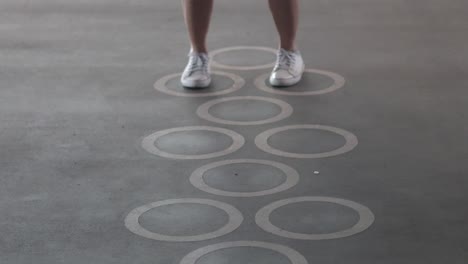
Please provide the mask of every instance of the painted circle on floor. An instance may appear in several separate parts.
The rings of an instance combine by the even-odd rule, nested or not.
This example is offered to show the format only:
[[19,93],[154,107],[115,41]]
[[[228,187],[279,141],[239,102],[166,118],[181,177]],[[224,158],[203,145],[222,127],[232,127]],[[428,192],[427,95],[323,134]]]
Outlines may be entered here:
[[220,63],[215,60],[216,55],[230,51],[247,50],[264,51],[272,53],[276,56],[277,52],[277,50],[269,47],[253,46],[234,46],[232,47],[228,47],[215,50],[210,52],[210,55],[212,62],[211,61],[212,66],[217,68],[229,70],[255,70],[271,68],[275,66],[275,62],[270,63],[262,65],[248,66],[240,66],[228,65]]
[[[282,200],[272,203],[260,209],[256,215],[255,220],[259,227],[268,232],[279,236],[293,239],[308,240],[321,240],[342,238],[354,235],[365,230],[371,226],[375,219],[374,215],[369,208],[355,202],[343,199],[328,197],[297,197]],[[270,214],[275,210],[283,206],[301,202],[323,202],[332,203],[348,207],[356,211],[359,215],[359,221],[353,226],[347,229],[331,233],[323,234],[310,234],[290,232],[276,226],[271,223],[270,218]]]
[[[356,136],[350,132],[345,130],[329,126],[319,125],[313,124],[311,125],[293,125],[276,128],[271,129],[261,133],[255,139],[255,143],[258,148],[268,153],[279,156],[291,158],[322,158],[334,156],[342,154],[350,151],[355,148],[358,144],[358,140]],[[345,138],[346,142],[343,146],[337,149],[327,152],[306,154],[298,153],[287,152],[276,149],[272,147],[268,144],[268,139],[273,135],[280,132],[295,129],[311,129],[322,130],[332,132],[340,135]]]
[[[236,96],[234,97],[229,97],[221,98],[209,101],[201,105],[197,110],[198,116],[206,120],[213,122],[222,124],[235,125],[258,125],[276,122],[286,118],[290,116],[293,112],[293,108],[287,103],[281,100],[266,97],[252,96]],[[240,100],[253,100],[267,102],[277,105],[281,108],[281,112],[277,115],[273,117],[267,119],[255,121],[235,121],[222,119],[214,116],[209,112],[210,108],[215,105],[226,102],[236,101]]]
[[[232,86],[226,89],[220,90],[221,91],[208,92],[192,93],[199,90],[195,89],[190,89],[190,93],[179,92],[172,90],[167,87],[167,83],[172,79],[181,76],[181,73],[178,73],[165,76],[156,81],[154,85],[154,88],[159,91],[171,95],[185,97],[201,97],[216,96],[228,94],[236,91],[242,88],[245,84],[245,80],[241,77],[237,75],[230,73],[219,71],[212,71],[211,74],[223,76],[230,78],[234,82]],[[198,89],[201,91],[205,91],[207,89]]]
[[263,74],[256,78],[254,82],[256,87],[263,91],[275,94],[283,95],[298,96],[302,96],[319,95],[329,93],[339,89],[343,87],[345,83],[345,79],[341,75],[331,72],[322,70],[314,69],[305,69],[304,72],[307,73],[313,73],[317,74],[324,75],[330,78],[334,81],[332,85],[324,89],[311,91],[292,91],[282,88],[273,88],[268,86],[265,82],[269,76],[269,73]]
[[308,264],[308,263],[304,256],[295,250],[288,247],[282,245],[264,242],[256,241],[234,241],[230,242],[225,242],[207,246],[196,250],[192,252],[187,255],[181,260],[180,264],[196,264],[199,259],[204,256],[212,252],[220,250],[229,248],[242,247],[248,247],[261,248],[271,250],[279,253],[285,256],[290,260],[291,264]]
[[[192,173],[190,177],[190,181],[193,186],[205,192],[213,194],[222,196],[239,197],[249,197],[262,196],[276,193],[284,191],[291,188],[297,184],[299,180],[299,175],[296,170],[284,164],[276,162],[266,160],[250,159],[237,159],[233,160],[229,160],[214,162],[203,166],[197,169]],[[214,168],[231,164],[238,164],[240,163],[249,163],[266,165],[274,167],[282,171],[286,176],[286,180],[281,184],[271,189],[253,192],[235,192],[222,190],[214,188],[206,184],[202,176],[209,170]]]
[[[168,158],[179,159],[206,159],[218,157],[226,155],[234,152],[241,148],[244,144],[245,140],[243,136],[231,130],[221,128],[206,126],[191,126],[187,127],[182,127],[169,129],[156,132],[144,138],[142,142],[142,147],[148,152],[152,154]],[[216,132],[227,135],[233,140],[232,144],[227,148],[223,150],[216,152],[206,154],[194,155],[186,155],[169,153],[161,150],[155,146],[156,140],[161,137],[175,132],[194,131],[211,131]]]
[[[243,221],[242,213],[234,207],[228,204],[212,200],[204,199],[195,199],[188,198],[184,199],[173,199],[156,202],[141,206],[131,211],[127,216],[125,220],[125,226],[133,233],[146,238],[155,240],[173,242],[189,242],[206,240],[222,236],[232,232],[238,228]],[[203,234],[190,236],[171,236],[152,232],[142,227],[139,222],[140,216],[151,209],[167,205],[180,204],[180,203],[191,204],[199,204],[212,206],[220,209],[227,213],[229,219],[226,225],[215,231]]]

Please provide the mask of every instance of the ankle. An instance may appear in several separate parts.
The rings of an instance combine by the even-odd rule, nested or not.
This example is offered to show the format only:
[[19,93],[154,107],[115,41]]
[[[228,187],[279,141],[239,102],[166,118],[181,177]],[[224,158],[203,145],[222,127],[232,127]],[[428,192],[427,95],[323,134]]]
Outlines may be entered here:
[[208,54],[208,49],[207,51],[206,47],[191,47],[190,52],[195,53],[201,53]]
[[296,52],[298,50],[296,46],[297,45],[291,44],[287,44],[289,45],[283,44],[281,44],[279,48],[282,49],[283,49],[289,52]]

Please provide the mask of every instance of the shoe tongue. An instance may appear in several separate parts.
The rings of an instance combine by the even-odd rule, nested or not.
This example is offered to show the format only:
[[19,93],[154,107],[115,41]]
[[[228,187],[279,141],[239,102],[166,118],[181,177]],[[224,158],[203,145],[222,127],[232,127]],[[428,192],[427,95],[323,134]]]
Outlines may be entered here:
[[203,73],[200,71],[202,71],[204,67],[203,66],[206,60],[199,54],[195,53],[191,54],[190,55],[190,63],[191,67],[189,76],[196,76],[198,75],[203,76]]
[[275,64],[274,72],[278,72],[282,70],[286,72],[290,71],[289,70],[289,66],[291,58],[291,52],[288,51],[282,48],[281,48],[278,55],[278,61],[276,65]]
[[201,66],[203,63],[203,61],[201,57],[196,54],[192,54],[191,57],[191,64],[194,65]]
[[198,65],[201,65],[208,60],[207,55],[203,53],[194,53],[191,55],[193,60],[196,60]]

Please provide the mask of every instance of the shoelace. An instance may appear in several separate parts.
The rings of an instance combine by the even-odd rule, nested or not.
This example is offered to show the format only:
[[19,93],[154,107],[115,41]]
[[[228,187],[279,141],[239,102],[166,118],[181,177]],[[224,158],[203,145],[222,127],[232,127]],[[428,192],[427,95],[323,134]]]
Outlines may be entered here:
[[280,50],[277,55],[277,60],[278,62],[275,67],[274,71],[277,71],[281,69],[287,70],[296,63],[296,58],[292,52],[288,52],[284,50]]
[[[207,73],[207,68],[208,59],[203,56],[199,55],[194,55],[190,54],[189,67],[189,72],[188,76],[191,76],[194,72],[201,71],[204,73]],[[199,61],[201,61],[201,64],[199,64]]]

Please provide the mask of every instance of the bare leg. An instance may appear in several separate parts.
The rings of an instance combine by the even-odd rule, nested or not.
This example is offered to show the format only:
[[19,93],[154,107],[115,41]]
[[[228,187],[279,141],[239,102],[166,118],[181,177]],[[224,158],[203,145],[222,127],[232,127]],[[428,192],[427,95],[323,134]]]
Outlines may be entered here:
[[185,22],[188,30],[192,49],[196,52],[207,52],[206,43],[206,37],[208,32],[213,5],[213,0],[182,0],[183,2]]
[[269,4],[271,12],[273,16],[280,38],[280,48],[291,51],[296,49],[296,45],[295,41],[298,24],[299,10],[299,0],[269,0]]

